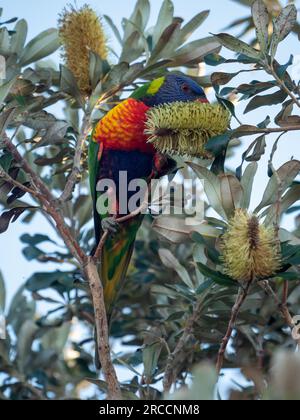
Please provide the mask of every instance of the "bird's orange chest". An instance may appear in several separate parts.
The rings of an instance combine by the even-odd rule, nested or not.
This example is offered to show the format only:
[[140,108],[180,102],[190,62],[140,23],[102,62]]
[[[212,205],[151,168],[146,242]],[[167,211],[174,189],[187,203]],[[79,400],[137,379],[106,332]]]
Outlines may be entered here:
[[147,137],[144,133],[147,116],[146,114],[149,108],[143,103],[131,98],[129,98],[115,107],[102,118],[97,125],[94,132],[94,140],[102,145],[106,149],[125,151],[137,151],[154,154],[155,152],[153,146],[147,143]]

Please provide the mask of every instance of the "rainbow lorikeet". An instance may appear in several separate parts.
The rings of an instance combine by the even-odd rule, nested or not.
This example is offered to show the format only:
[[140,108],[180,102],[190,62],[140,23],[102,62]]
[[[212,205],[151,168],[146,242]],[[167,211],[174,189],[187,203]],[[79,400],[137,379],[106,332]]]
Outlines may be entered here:
[[[120,184],[119,175],[121,171],[127,175],[126,188],[133,179],[142,179],[149,180],[166,174],[174,162],[167,157],[163,157],[157,153],[152,145],[147,142],[147,137],[144,132],[147,112],[151,107],[178,101],[186,102],[193,101],[208,102],[203,89],[193,80],[185,76],[172,74],[154,80],[137,89],[130,97],[122,102],[105,115],[95,126],[91,134],[89,150],[89,170],[91,193],[94,205],[94,216],[96,244],[98,244],[104,231],[108,230],[110,234],[103,249],[101,261],[101,278],[103,285],[108,318],[110,318],[115,301],[123,285],[134,248],[135,239],[143,219],[143,215],[138,215],[117,227],[113,215],[106,212],[101,213],[97,207],[97,202],[103,193],[97,191],[97,186],[101,180],[109,179],[113,181],[116,187],[115,196],[119,197]],[[117,199],[114,204],[115,210],[114,214],[118,217],[120,204]]]

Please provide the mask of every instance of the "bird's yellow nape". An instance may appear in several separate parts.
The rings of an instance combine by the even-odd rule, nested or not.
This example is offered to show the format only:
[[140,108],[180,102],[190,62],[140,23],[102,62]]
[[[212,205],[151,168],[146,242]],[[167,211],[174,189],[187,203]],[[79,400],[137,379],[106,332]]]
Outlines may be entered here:
[[150,95],[155,95],[159,90],[164,83],[165,81],[165,77],[161,77],[152,81],[147,91],[147,94]]

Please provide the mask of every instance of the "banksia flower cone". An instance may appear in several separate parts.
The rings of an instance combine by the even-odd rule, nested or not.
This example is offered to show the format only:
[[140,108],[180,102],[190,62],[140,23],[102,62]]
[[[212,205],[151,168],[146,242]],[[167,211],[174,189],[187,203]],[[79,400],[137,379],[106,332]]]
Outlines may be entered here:
[[184,156],[185,155],[194,157],[209,158],[213,157],[204,149],[208,140],[213,137],[224,133],[228,129],[230,121],[230,114],[225,108],[220,105],[214,105],[195,102],[176,102],[174,103],[155,107],[148,111],[148,117],[146,123],[146,133],[149,137],[149,142],[153,143],[154,147],[162,153],[176,154]]
[[67,67],[71,70],[77,81],[80,91],[87,96],[91,93],[91,89],[89,73],[89,56],[90,52],[97,53],[104,61],[107,57],[107,47],[105,33],[100,19],[94,11],[87,4],[77,11],[72,7],[64,10],[59,20],[59,32],[64,48],[64,57]]
[[274,276],[281,266],[281,258],[274,228],[268,228],[260,224],[256,216],[247,214],[247,212],[240,209],[236,211],[234,216],[230,222],[227,233],[223,237],[221,246],[222,252],[222,258],[225,273],[235,280],[243,282],[249,281],[253,279],[260,280]]

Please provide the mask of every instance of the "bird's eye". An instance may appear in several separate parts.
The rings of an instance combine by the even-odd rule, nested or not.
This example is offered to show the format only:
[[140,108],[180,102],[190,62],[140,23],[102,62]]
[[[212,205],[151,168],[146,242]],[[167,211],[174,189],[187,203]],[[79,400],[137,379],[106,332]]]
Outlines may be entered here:
[[191,89],[188,84],[184,83],[185,84],[182,84],[181,88],[183,92],[187,93],[191,93]]

